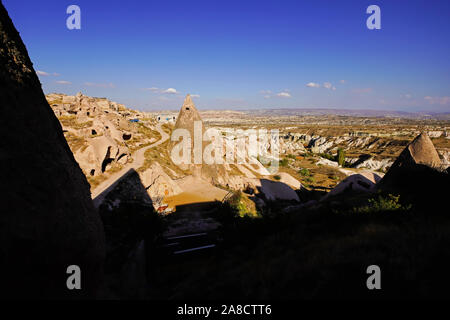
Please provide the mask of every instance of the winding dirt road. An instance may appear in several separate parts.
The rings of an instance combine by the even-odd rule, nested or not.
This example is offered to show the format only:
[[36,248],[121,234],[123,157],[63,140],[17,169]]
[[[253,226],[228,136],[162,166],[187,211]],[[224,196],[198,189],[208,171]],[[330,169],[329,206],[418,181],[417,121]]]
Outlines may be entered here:
[[133,169],[136,170],[142,166],[143,166],[145,159],[145,153],[147,150],[157,146],[169,139],[169,135],[162,129],[161,124],[158,124],[156,128],[161,135],[161,139],[154,143],[148,146],[142,148],[136,151],[132,156],[133,162],[128,164],[122,169],[120,171],[113,174],[100,184],[90,193],[94,203],[94,206],[98,208],[103,201],[105,197],[128,172]]

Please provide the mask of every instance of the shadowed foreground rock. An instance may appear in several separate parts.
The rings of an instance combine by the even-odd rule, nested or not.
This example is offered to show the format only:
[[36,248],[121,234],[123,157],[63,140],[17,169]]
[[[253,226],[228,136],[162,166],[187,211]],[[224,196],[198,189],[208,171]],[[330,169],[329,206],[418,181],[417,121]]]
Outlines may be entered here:
[[450,169],[444,170],[441,167],[441,161],[437,152],[431,140],[426,133],[422,133],[413,140],[402,152],[385,175],[377,185],[378,190],[379,189],[397,194],[401,194],[403,199],[408,203],[414,203],[419,206],[427,209],[429,213],[434,213],[447,212],[447,208],[441,208],[448,198],[448,187],[450,184],[450,177],[449,173]]
[[[26,297],[37,298],[57,298],[94,297],[101,278],[104,255],[104,238],[102,222],[93,206],[87,181],[71,152],[63,135],[60,124],[45,99],[40,83],[21,39],[2,4],[0,3],[0,130],[1,134],[0,151],[0,192],[1,196],[0,211],[0,272],[1,296],[8,298]],[[68,290],[66,286],[67,275],[66,270],[69,265],[78,265],[81,269],[81,290]]]

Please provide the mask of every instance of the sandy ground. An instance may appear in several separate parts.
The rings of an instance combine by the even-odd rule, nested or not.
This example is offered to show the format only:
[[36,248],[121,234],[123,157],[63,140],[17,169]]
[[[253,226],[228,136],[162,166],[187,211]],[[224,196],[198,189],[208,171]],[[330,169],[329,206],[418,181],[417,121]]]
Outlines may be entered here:
[[192,176],[188,176],[179,180],[179,185],[183,191],[183,192],[177,195],[165,198],[164,201],[170,208],[174,208],[176,206],[190,203],[207,202],[218,200],[220,201],[224,198],[228,191],[218,188],[207,182],[199,178],[196,178]]

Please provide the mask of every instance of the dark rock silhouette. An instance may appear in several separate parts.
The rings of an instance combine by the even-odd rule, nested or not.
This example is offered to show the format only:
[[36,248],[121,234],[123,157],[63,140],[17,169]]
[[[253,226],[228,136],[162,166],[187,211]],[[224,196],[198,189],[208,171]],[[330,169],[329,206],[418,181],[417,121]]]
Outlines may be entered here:
[[403,199],[407,202],[426,208],[430,211],[441,212],[441,206],[448,201],[448,187],[450,184],[450,179],[449,170],[446,171],[441,169],[441,161],[437,152],[431,140],[426,133],[421,133],[405,148],[385,175],[377,185],[378,189],[397,194],[401,194]]
[[[0,223],[0,280],[3,296],[10,298],[28,297],[33,298],[62,298],[93,297],[101,280],[102,268],[104,257],[104,236],[102,223],[93,206],[88,183],[79,166],[75,160],[63,135],[62,128],[47,102],[25,47],[6,10],[0,2],[0,130],[2,137],[0,145],[0,192],[1,196]],[[68,290],[66,284],[67,277],[66,270],[69,265],[78,265],[81,270],[81,290]]]

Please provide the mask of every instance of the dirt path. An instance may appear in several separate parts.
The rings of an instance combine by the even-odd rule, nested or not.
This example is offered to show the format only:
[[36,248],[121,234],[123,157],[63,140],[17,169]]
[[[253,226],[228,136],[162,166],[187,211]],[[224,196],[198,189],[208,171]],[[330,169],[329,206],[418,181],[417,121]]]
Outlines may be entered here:
[[149,149],[157,146],[169,139],[169,135],[161,128],[161,124],[158,124],[156,128],[161,135],[161,139],[154,143],[148,146],[142,148],[136,151],[132,156],[133,162],[128,164],[121,170],[108,177],[108,179],[99,184],[95,189],[91,191],[91,194],[95,207],[99,207],[99,206],[103,201],[106,195],[111,191],[124,175],[125,175],[132,169],[136,170],[141,167],[144,163],[145,159],[145,152]]

